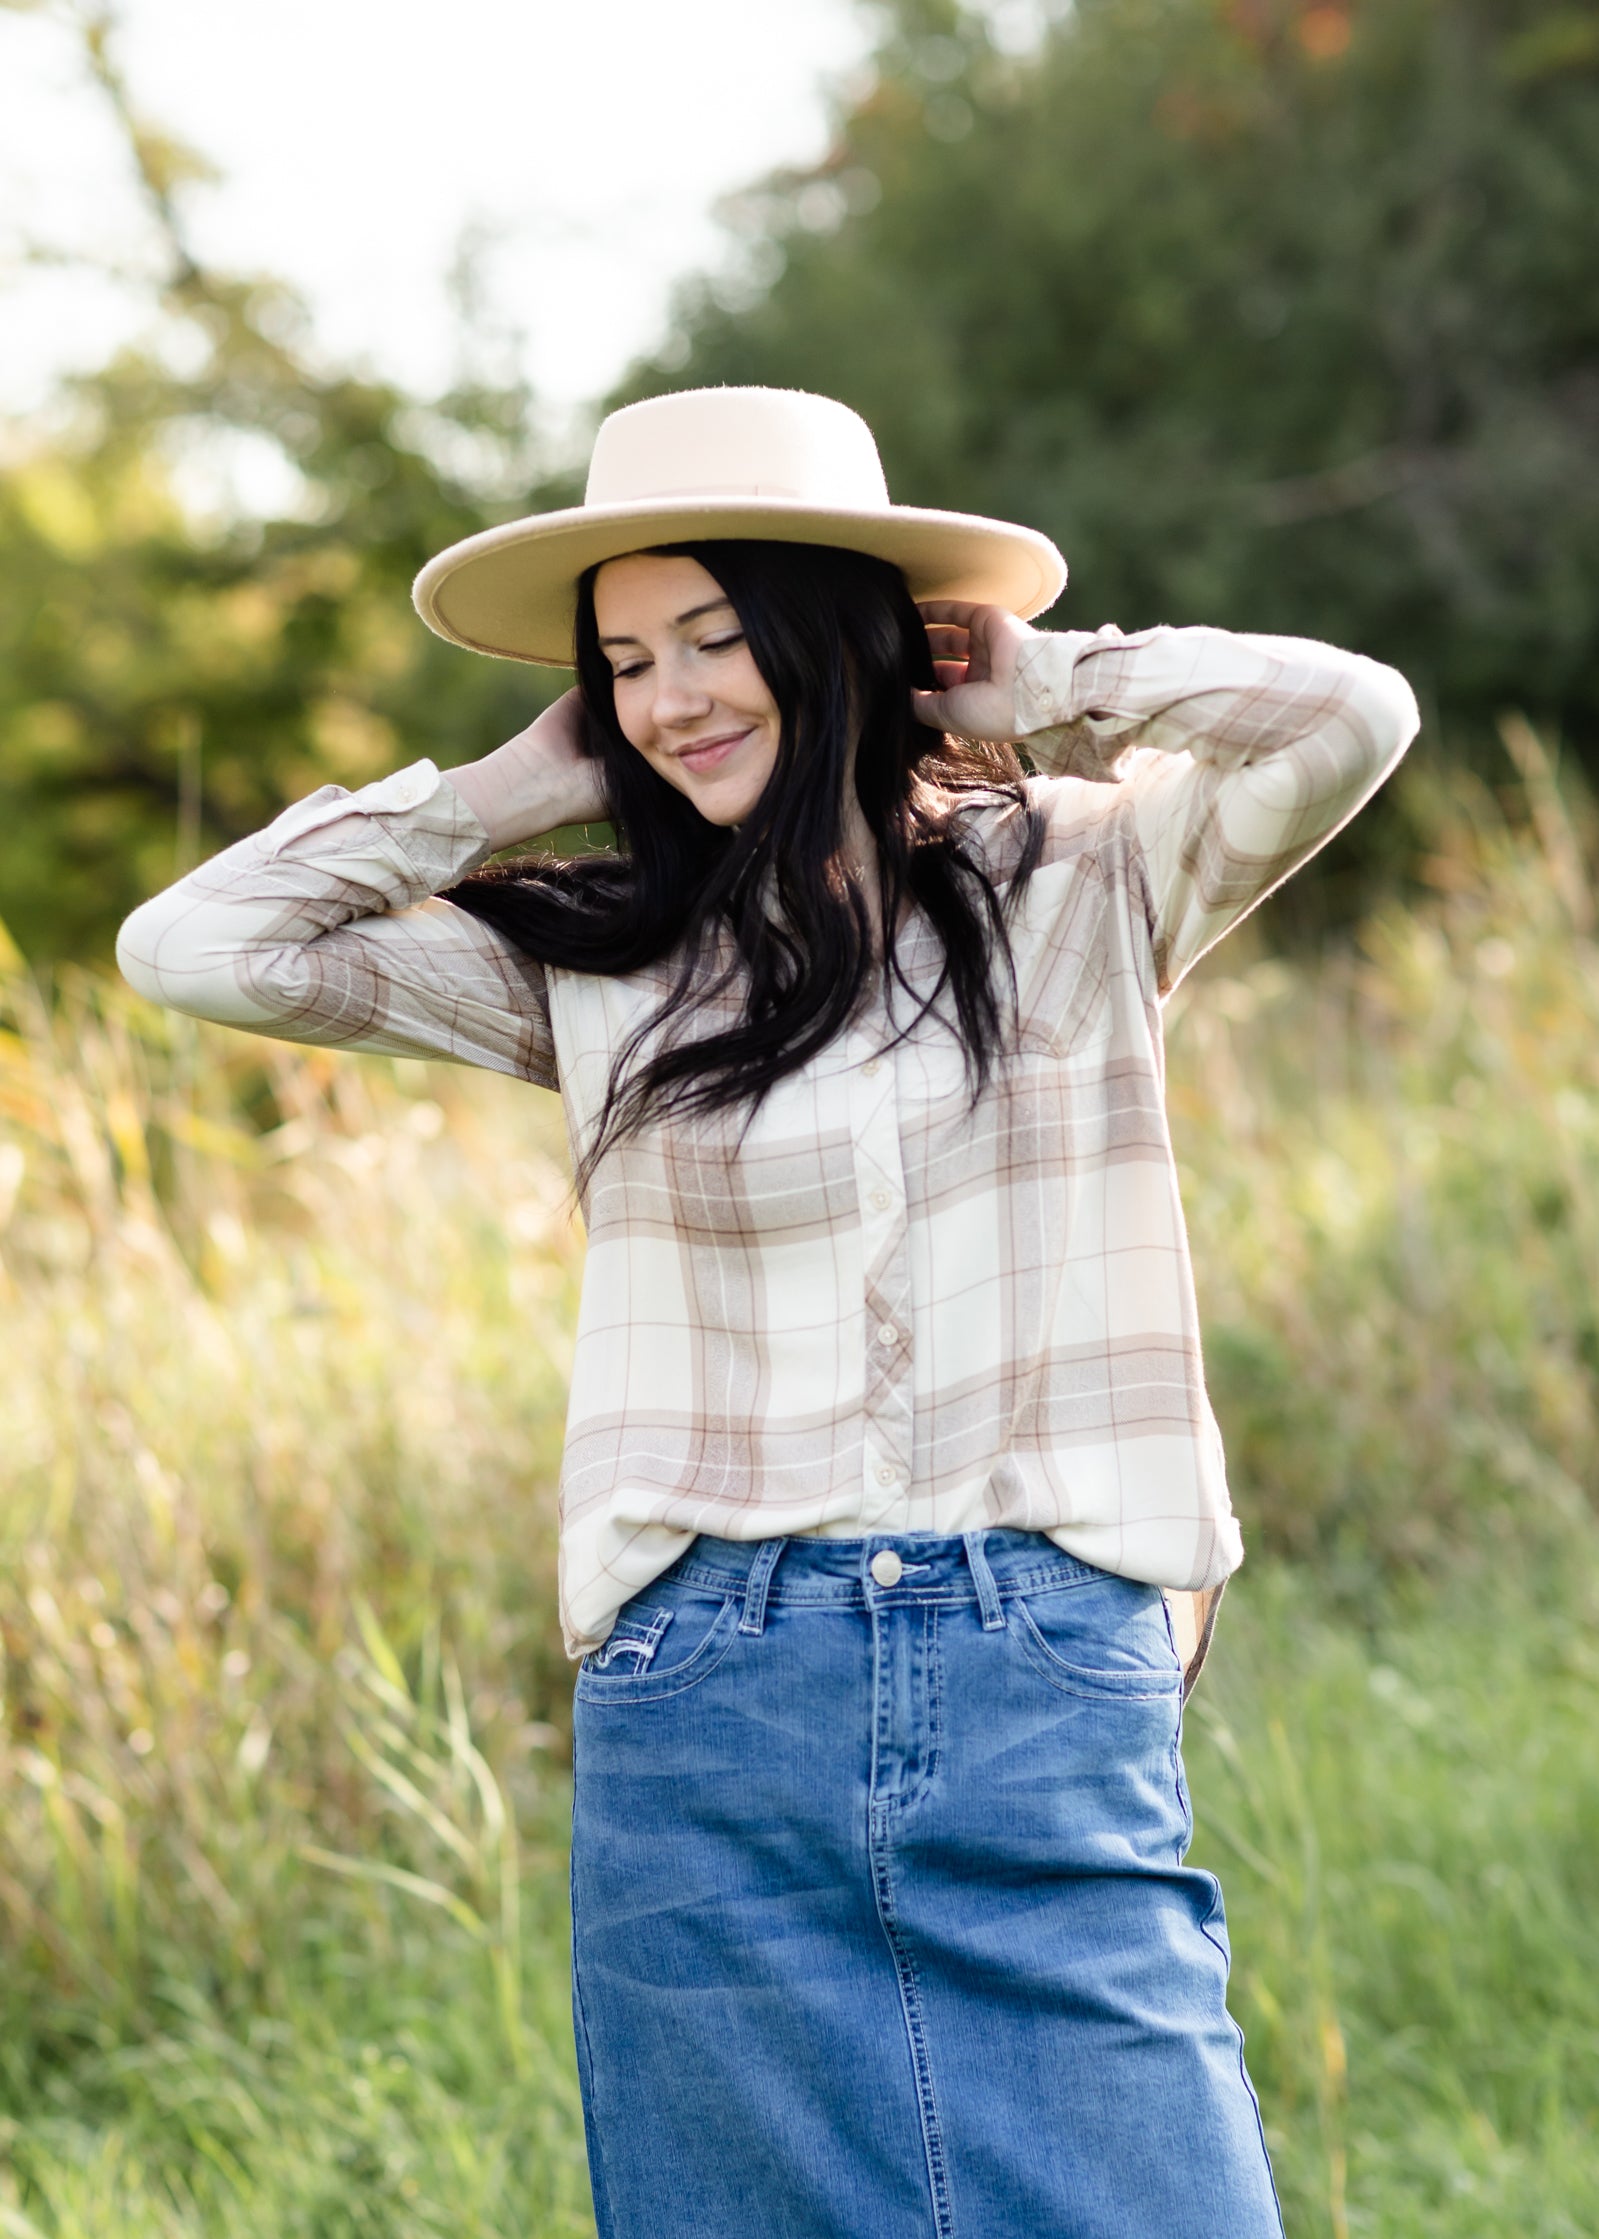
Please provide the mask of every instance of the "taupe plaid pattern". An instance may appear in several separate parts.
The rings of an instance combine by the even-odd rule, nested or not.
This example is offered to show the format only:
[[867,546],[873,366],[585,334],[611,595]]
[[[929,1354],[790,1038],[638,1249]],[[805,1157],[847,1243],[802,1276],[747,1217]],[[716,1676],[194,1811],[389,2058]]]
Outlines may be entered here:
[[[1216,1589],[1242,1557],[1204,1377],[1190,1263],[1164,1106],[1160,1003],[1194,959],[1335,831],[1386,777],[1417,725],[1404,680],[1369,661],[1306,642],[1165,629],[1040,637],[1027,648],[1019,729],[1045,776],[1028,784],[1047,826],[1044,855],[1011,921],[1020,996],[1020,1047],[973,1110],[953,1036],[926,1022],[902,1039],[885,996],[756,1113],[653,1126],[609,1152],[594,1179],[562,1487],[562,1607],[573,1654],[602,1641],[618,1608],[704,1531],[729,1537],[1037,1529],[1083,1560],[1181,1592]],[[352,795],[328,787],[138,910],[118,948],[127,977],[157,1001],[257,1032],[360,1050],[451,1057],[560,1089],[574,1143],[592,1129],[620,1039],[659,1002],[665,967],[611,979],[541,968],[435,894],[484,858],[484,832],[449,783],[425,762]],[[996,801],[972,809],[973,828],[1002,880],[1020,842],[1015,811]],[[905,958],[914,983],[936,972],[936,942],[913,921]]]

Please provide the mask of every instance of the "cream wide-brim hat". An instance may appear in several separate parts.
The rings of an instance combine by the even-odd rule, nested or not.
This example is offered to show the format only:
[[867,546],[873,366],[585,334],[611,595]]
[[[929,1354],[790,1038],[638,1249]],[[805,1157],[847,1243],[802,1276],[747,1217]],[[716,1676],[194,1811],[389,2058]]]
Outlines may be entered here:
[[420,616],[438,635],[478,652],[553,666],[571,666],[578,582],[587,568],[628,553],[678,542],[738,538],[837,546],[892,562],[903,571],[913,597],[997,604],[1027,619],[1053,604],[1066,582],[1066,565],[1052,541],[1035,530],[978,516],[893,505],[871,430],[848,406],[807,392],[754,387],[685,390],[628,406],[606,417],[597,432],[583,505],[510,522],[465,539],[430,560],[416,579],[412,596]]

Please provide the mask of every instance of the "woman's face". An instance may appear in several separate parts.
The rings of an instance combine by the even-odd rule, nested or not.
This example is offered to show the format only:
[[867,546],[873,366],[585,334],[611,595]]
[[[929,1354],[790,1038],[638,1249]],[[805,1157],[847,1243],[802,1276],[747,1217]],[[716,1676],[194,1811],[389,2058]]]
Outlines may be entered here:
[[756,805],[776,764],[780,733],[780,714],[750,652],[734,609],[711,574],[690,557],[637,553],[604,564],[595,578],[594,603],[600,644],[612,668],[617,723],[629,743],[712,824],[728,827],[742,822]]

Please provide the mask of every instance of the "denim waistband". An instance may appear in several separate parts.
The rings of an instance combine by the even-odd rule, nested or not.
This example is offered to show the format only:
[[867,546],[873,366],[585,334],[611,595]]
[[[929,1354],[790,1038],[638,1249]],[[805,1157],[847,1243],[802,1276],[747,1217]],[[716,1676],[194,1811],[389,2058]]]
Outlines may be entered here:
[[[1042,1534],[1005,1528],[954,1535],[881,1535],[854,1539],[803,1537],[742,1542],[702,1534],[664,1575],[669,1580],[721,1594],[747,1596],[754,1576],[765,1572],[761,1604],[846,1607],[968,1602],[1035,1593],[1101,1578],[1105,1573],[1061,1550]],[[891,1584],[883,1584],[871,1565],[885,1550],[897,1557],[901,1571]]]

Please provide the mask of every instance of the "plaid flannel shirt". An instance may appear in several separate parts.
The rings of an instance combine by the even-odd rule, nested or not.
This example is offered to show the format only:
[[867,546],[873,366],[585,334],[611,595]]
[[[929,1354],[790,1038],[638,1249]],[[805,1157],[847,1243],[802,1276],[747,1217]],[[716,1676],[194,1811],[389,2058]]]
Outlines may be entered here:
[[[620,1608],[703,1532],[722,1535],[955,1533],[983,1526],[1039,1530],[1081,1560],[1168,1588],[1195,1664],[1216,1593],[1243,1555],[1204,1379],[1191,1267],[1164,1106],[1161,1003],[1195,959],[1335,831],[1383,781],[1417,727],[1410,688],[1392,670],[1318,644],[1194,629],[1040,635],[1024,650],[1017,732],[1043,775],[1026,788],[1045,821],[1045,850],[1010,920],[1020,1008],[1019,1045],[973,1110],[953,1035],[929,1021],[904,1037],[885,994],[756,1112],[650,1126],[606,1154],[587,1193],[588,1245],[562,1474],[562,1611],[572,1654],[602,1642]],[[585,1140],[602,1103],[614,1051],[663,994],[670,963],[613,978],[543,967],[437,894],[485,859],[487,836],[450,783],[425,761],[353,794],[328,786],[134,912],[118,944],[124,973],[155,1001],[255,1032],[356,1050],[458,1059],[560,1090],[573,1142]],[[972,829],[1002,882],[1021,842],[1016,810],[996,801],[972,808]],[[913,983],[937,972],[937,941],[914,917],[902,951]]]

